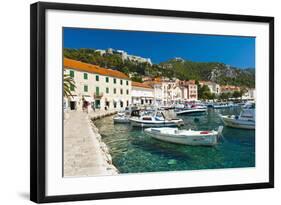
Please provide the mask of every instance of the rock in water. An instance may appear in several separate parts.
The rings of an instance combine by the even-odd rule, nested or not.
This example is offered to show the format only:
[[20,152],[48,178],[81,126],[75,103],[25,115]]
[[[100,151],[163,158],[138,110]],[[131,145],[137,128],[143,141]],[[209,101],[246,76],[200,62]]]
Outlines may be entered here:
[[194,122],[199,122],[199,118],[194,118]]
[[173,159],[169,160],[168,163],[169,165],[173,165],[177,163],[177,161]]

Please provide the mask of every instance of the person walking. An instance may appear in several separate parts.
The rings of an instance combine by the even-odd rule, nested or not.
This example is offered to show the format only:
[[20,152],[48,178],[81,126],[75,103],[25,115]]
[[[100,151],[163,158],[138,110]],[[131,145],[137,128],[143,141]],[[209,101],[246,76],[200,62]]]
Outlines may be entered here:
[[83,107],[82,105],[83,112],[89,113],[88,112],[88,107],[89,103],[87,101],[83,101]]

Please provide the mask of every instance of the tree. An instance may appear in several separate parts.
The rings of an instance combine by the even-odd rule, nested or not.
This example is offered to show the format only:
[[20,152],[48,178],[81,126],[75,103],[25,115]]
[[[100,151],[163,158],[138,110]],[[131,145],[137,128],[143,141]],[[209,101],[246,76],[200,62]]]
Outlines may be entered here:
[[210,98],[208,98],[212,100],[216,99],[216,94],[215,93],[211,93]]
[[64,74],[64,96],[68,97],[71,96],[71,97],[73,96],[71,92],[71,89],[69,88],[73,87],[76,88],[74,79],[68,74]]
[[204,100],[208,99],[212,99],[212,93],[210,91],[209,87],[206,85],[201,86],[201,85],[198,84],[198,98],[200,99],[204,99]]
[[242,96],[242,93],[239,91],[234,91],[232,94],[233,99],[234,98],[238,98]]
[[219,99],[223,100],[227,100],[231,97],[231,93],[229,92],[223,92],[225,93],[221,93],[219,97]]
[[243,86],[240,90],[241,96],[242,96],[249,91],[248,90],[247,88]]
[[[229,67],[223,63],[215,62],[195,62],[188,60],[181,59],[183,60],[172,59],[156,64],[151,65],[147,63],[138,62],[136,61],[122,58],[122,55],[115,53],[110,54],[108,53],[104,53],[102,54],[94,49],[83,48],[77,49],[64,48],[64,57],[83,62],[91,64],[100,66],[105,68],[109,68],[123,72],[129,75],[133,73],[138,73],[139,75],[154,76],[160,76],[170,78],[177,78],[181,80],[197,79],[198,80],[210,80],[210,76],[212,76],[212,81],[222,85],[233,85],[241,87],[254,88],[255,86],[255,68],[243,69]],[[204,93],[208,96],[210,94]]]
[[142,82],[142,77],[140,76],[132,76],[131,79],[133,81],[142,83],[143,81]]

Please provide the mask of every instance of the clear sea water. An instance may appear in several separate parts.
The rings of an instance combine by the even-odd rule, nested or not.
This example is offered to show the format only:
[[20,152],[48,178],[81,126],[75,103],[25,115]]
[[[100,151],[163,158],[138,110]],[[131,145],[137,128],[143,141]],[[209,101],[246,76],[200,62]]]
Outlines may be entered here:
[[[130,173],[151,172],[168,171],[191,170],[207,169],[230,168],[255,167],[255,130],[247,130],[224,127],[223,134],[224,139],[221,139],[219,144],[213,147],[190,146],[174,144],[153,139],[145,134],[141,128],[134,128],[127,124],[113,124],[113,116],[111,116],[95,121],[96,126],[98,127],[103,140],[109,148],[115,167],[122,173]],[[218,114],[240,114],[240,108],[230,108],[217,110],[210,109],[207,114],[193,115],[184,115],[180,116],[184,121],[186,125],[180,129],[210,130],[219,128],[217,127],[222,124]]]

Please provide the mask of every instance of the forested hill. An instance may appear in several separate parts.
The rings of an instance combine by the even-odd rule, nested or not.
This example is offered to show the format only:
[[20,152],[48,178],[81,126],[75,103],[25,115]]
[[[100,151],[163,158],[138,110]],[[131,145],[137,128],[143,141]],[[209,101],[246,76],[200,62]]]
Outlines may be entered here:
[[195,62],[178,58],[168,60],[168,61],[157,64],[150,65],[146,63],[140,63],[132,62],[128,60],[122,60],[121,55],[117,54],[107,54],[101,55],[93,49],[72,49],[64,48],[64,57],[70,58],[76,60],[104,67],[118,70],[132,76],[132,80],[141,81],[141,76],[148,76],[155,77],[162,76],[171,78],[175,77],[182,80],[192,80],[190,79],[198,80],[213,81],[218,83],[222,85],[231,85],[251,87],[251,88],[255,87],[255,69],[251,68],[245,69],[241,69],[228,66],[222,63],[216,62],[211,62],[207,63],[203,62]]
[[172,59],[166,62],[160,63],[161,66],[174,71],[175,76],[185,78],[201,80],[209,80],[217,83],[223,85],[228,85],[226,84],[232,85],[252,87],[255,87],[255,69],[251,68],[245,69],[241,69],[233,67],[228,66],[222,63],[214,62],[207,62],[209,63],[201,62],[196,62],[180,59]]

